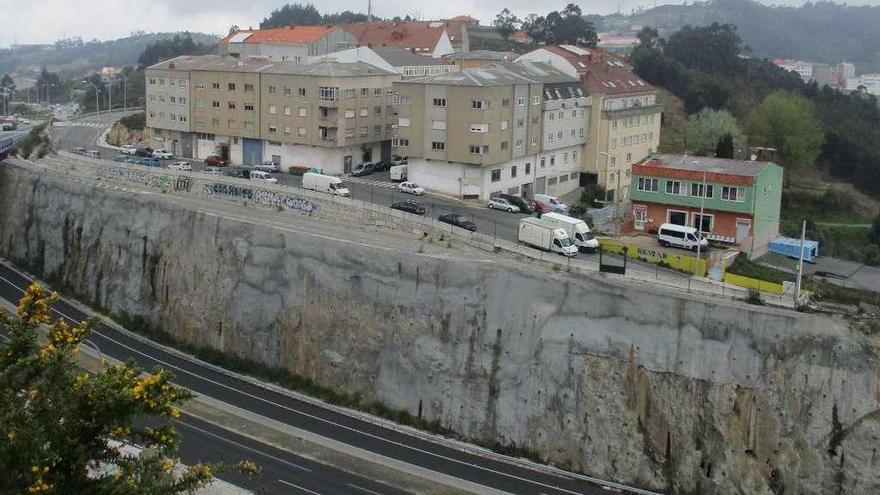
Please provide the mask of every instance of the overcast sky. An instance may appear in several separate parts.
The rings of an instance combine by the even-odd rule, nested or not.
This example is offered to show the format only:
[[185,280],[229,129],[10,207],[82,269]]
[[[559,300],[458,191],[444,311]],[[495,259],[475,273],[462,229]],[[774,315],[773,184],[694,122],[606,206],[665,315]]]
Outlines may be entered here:
[[[79,36],[84,39],[112,39],[128,36],[131,31],[140,29],[149,32],[181,31],[185,30],[209,33],[225,34],[230,25],[236,24],[242,27],[257,26],[261,19],[285,1],[280,0],[0,0],[0,16],[3,20],[0,30],[0,46],[7,46],[12,43],[50,43],[65,37]],[[505,7],[520,15],[543,10],[563,8],[567,0],[556,2],[536,2],[530,0],[447,0],[440,2],[417,0],[410,2],[397,2],[374,0],[374,14],[383,17],[412,14],[424,19],[450,17],[461,14],[470,14],[480,19],[483,24],[490,24],[496,13]],[[584,12],[606,14],[616,11],[627,12],[639,6],[650,7],[655,5],[655,0],[587,0],[578,2]],[[321,12],[344,10],[366,11],[367,0],[326,0],[319,3]],[[805,0],[778,0],[771,3],[801,5]],[[879,0],[849,0],[849,4],[876,4]],[[656,5],[682,2],[657,0]]]

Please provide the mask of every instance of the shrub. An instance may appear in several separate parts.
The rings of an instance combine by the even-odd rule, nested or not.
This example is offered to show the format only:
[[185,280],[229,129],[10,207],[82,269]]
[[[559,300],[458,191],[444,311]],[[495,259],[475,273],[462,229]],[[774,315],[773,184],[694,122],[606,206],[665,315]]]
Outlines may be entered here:
[[121,118],[118,122],[125,127],[130,130],[142,130],[145,128],[146,120],[145,112],[140,112]]

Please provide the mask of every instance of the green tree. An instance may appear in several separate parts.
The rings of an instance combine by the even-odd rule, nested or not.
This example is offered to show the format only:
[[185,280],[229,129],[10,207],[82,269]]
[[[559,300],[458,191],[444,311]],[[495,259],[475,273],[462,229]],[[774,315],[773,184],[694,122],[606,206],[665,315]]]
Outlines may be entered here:
[[733,73],[739,70],[741,65],[740,55],[744,53],[744,45],[736,30],[736,26],[729,24],[719,24],[715,23],[709,26],[701,27],[686,26],[679,31],[670,36],[664,45],[664,54],[692,68],[709,72]]
[[[35,284],[28,288],[17,307],[17,318],[0,311],[0,325],[8,329],[11,339],[0,344],[0,470],[0,493],[81,494],[102,495],[121,494],[166,495],[187,493],[210,482],[213,474],[224,469],[256,473],[256,467],[248,462],[233,466],[197,464],[174,474],[177,434],[170,420],[179,416],[178,405],[190,397],[189,393],[171,383],[171,375],[159,368],[144,376],[141,369],[130,363],[119,365],[104,364],[103,372],[93,375],[79,371],[74,360],[78,347],[89,335],[93,322],[87,320],[72,328],[62,320],[51,321],[51,306],[58,296]],[[135,456],[120,451],[110,440],[143,446],[148,454]],[[48,336],[45,343],[39,343],[38,328],[48,324]],[[158,425],[142,426],[135,420],[147,417],[157,418]],[[105,474],[95,470],[98,465],[109,468]]]
[[509,9],[505,8],[496,15],[493,25],[498,33],[506,40],[516,31],[521,22],[515,15],[511,13]]
[[735,157],[735,148],[733,136],[729,133],[727,133],[720,139],[716,147],[715,156],[718,158],[724,158],[731,159]]
[[765,97],[761,104],[750,113],[747,119],[747,128],[752,142],[777,149],[784,165],[793,168],[808,168],[814,166],[822,146],[824,138],[822,126],[816,115],[815,105],[809,100],[799,94],[783,91],[776,91]]
[[705,108],[689,118],[686,127],[686,144],[688,149],[697,155],[710,156],[716,153],[720,142],[725,136],[729,136],[733,150],[744,148],[746,140],[736,118],[727,111]]

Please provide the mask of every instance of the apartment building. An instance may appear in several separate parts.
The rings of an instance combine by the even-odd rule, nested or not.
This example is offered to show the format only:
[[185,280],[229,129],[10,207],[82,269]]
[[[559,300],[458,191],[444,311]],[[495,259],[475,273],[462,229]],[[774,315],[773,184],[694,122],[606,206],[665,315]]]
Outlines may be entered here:
[[340,26],[356,39],[356,46],[367,47],[395,47],[408,49],[419,55],[434,57],[441,57],[455,52],[444,21],[382,21],[378,22],[362,22],[345,24]]
[[272,61],[283,62],[308,63],[308,57],[326,54],[356,46],[355,38],[340,27],[329,25],[307,26],[291,26],[293,25],[255,30],[236,30],[218,42],[218,54],[239,57],[265,57]]
[[[545,65],[529,63],[514,64],[506,63],[479,69],[469,69],[440,76],[395,82],[395,103],[398,113],[397,133],[393,140],[395,153],[409,157],[408,177],[431,190],[459,197],[486,199],[493,193],[504,192],[529,196],[535,193],[565,194],[577,187],[578,167],[586,134],[589,100],[575,79]],[[562,110],[564,117],[556,117]]]
[[[217,154],[235,164],[253,165],[271,159],[285,166],[300,164],[318,167],[328,173],[339,174],[350,171],[353,165],[363,160],[390,158],[392,125],[397,121],[391,103],[392,83],[399,78],[398,74],[361,62],[345,64],[331,61],[309,64],[290,62],[273,62],[264,58],[238,58],[209,55],[181,57],[152,66],[147,70],[148,78],[156,75],[157,85],[147,84],[147,101],[161,93],[158,74],[171,70],[178,81],[186,75],[189,104],[186,131],[190,133],[191,157],[198,159]],[[148,124],[155,138],[166,137],[159,118],[159,107],[148,107],[148,112],[157,112],[153,119],[148,113]]]
[[180,66],[181,62],[185,65],[187,57],[178,57],[161,64],[160,69],[155,66],[147,69],[145,74],[146,90],[147,95],[145,104],[146,126],[151,129],[149,145],[155,149],[165,148],[176,155],[191,158],[193,154],[189,96],[190,88],[189,71]]
[[560,46],[546,46],[520,56],[516,61],[529,61],[546,63],[572,77],[578,78],[591,100],[590,126],[585,149],[584,172],[581,176],[581,185],[596,183],[606,191],[607,199],[628,197],[632,164],[640,161],[657,150],[659,144],[662,107],[657,101],[657,90],[636,76],[631,67],[622,60],[599,49],[591,49],[564,45]]

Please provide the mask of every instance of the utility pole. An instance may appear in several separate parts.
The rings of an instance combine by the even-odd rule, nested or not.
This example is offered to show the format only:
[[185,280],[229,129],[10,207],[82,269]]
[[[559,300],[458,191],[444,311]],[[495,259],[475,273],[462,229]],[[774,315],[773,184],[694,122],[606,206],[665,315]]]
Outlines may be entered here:
[[615,234],[620,236],[620,222],[619,215],[620,193],[620,180],[621,170],[616,170],[617,181],[616,188],[614,196],[615,202],[615,211],[614,215],[615,229]]
[[127,111],[127,78],[123,72],[122,77],[123,78],[124,102],[123,100],[124,111]]
[[698,274],[700,263],[699,264],[701,250],[702,226],[704,215],[704,207],[706,192],[706,172],[704,169],[703,175],[701,197],[701,202],[699,220],[697,226],[697,247],[695,269],[695,274]]
[[806,219],[802,223],[802,231],[798,261],[798,271],[795,289],[794,300],[794,304],[796,308],[799,304],[799,297],[801,289],[802,278],[803,268],[803,252],[805,241]]

